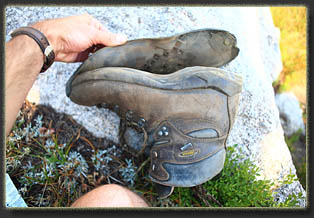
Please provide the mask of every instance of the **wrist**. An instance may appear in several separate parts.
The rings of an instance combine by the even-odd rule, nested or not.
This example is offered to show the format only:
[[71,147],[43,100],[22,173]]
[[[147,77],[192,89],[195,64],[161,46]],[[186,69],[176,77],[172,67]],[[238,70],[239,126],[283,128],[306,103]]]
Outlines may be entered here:
[[47,38],[42,32],[35,28],[30,26],[28,27],[21,27],[17,29],[10,34],[13,37],[11,38],[21,35],[26,35],[31,38],[37,43],[41,50],[43,54],[44,59],[44,63],[42,67],[41,72],[45,72],[53,63],[55,59],[55,54],[52,47],[49,42]]
[[58,47],[58,42],[59,40],[57,34],[55,34],[55,28],[51,28],[51,22],[54,22],[50,20],[45,20],[47,21],[38,22],[34,24],[33,24],[29,26],[36,29],[39,31],[44,34],[44,35],[47,39],[55,54],[55,58],[56,57],[60,50]]

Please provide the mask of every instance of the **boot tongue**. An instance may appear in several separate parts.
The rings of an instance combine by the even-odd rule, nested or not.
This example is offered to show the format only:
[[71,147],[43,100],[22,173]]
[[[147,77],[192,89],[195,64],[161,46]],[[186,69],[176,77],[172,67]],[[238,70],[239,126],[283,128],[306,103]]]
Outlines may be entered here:
[[165,198],[171,195],[174,189],[174,187],[172,186],[166,186],[158,183],[154,183],[155,189],[156,187],[156,192],[157,192],[160,198]]

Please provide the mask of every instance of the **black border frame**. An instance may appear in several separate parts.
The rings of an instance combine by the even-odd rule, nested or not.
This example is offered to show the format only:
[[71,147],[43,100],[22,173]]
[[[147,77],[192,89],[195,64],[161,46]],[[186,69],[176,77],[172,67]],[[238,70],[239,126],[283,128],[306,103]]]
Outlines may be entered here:
[[[146,0],[145,3],[138,1],[131,0],[127,1],[108,1],[104,2],[95,0],[91,2],[85,0],[75,1],[66,0],[60,1],[47,1],[45,2],[36,0],[24,1],[15,0],[10,2],[1,1],[1,21],[2,32],[5,32],[5,7],[17,5],[26,6],[38,6],[42,5],[49,6],[80,6],[84,5],[95,6],[99,5],[106,6],[112,5],[123,6],[179,6],[206,6],[210,5],[215,6],[303,6],[307,8],[307,99],[307,136],[306,140],[307,148],[307,207],[303,209],[278,208],[186,208],[166,208],[122,209],[118,208],[106,209],[89,209],[85,208],[81,209],[71,208],[36,208],[14,209],[8,209],[4,207],[5,203],[3,198],[4,192],[3,178],[5,178],[4,162],[3,158],[5,154],[4,115],[4,84],[5,79],[4,72],[5,60],[4,62],[5,43],[2,44],[0,53],[2,70],[0,76],[1,85],[0,96],[1,111],[0,120],[0,141],[3,146],[1,150],[0,157],[3,176],[1,178],[0,193],[2,194],[1,201],[1,210],[0,214],[5,217],[16,216],[34,217],[39,215],[51,216],[53,217],[63,215],[84,216],[88,215],[97,216],[125,216],[157,214],[161,213],[164,215],[195,216],[193,215],[210,216],[225,216],[232,215],[241,216],[245,215],[252,216],[268,215],[273,216],[291,216],[295,215],[302,216],[312,216],[312,198],[311,194],[312,188],[310,184],[312,168],[311,160],[309,154],[311,154],[311,129],[312,121],[311,116],[312,112],[310,83],[312,82],[312,76],[310,72],[312,68],[312,64],[310,56],[312,52],[311,35],[312,24],[311,17],[312,13],[310,1],[299,0],[301,1],[291,0],[280,1],[272,0],[267,1],[237,0],[206,1],[198,0],[195,2],[185,0],[179,2],[175,1],[157,0],[159,1]],[[5,42],[5,34],[0,34],[0,39]]]

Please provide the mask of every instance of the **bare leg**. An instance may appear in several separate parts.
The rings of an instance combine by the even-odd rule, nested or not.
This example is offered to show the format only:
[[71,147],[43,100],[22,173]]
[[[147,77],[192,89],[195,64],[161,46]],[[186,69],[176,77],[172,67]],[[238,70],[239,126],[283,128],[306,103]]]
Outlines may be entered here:
[[149,205],[139,196],[133,192],[119,185],[113,184],[108,184],[99,187],[87,193],[75,201],[70,207],[149,207]]

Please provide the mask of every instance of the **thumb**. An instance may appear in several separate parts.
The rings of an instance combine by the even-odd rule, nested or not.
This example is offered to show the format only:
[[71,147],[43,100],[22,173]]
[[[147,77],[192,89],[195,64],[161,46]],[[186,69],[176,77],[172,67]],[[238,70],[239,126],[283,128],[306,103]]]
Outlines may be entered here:
[[98,30],[95,35],[95,40],[93,41],[97,43],[95,44],[102,44],[106,46],[115,46],[123,44],[127,41],[127,37],[126,36],[122,34],[118,34],[112,33],[108,31]]

